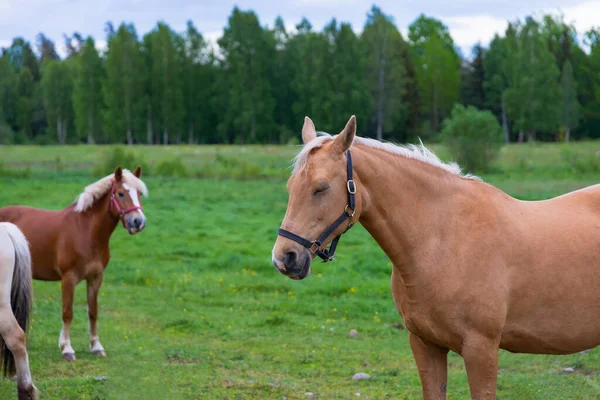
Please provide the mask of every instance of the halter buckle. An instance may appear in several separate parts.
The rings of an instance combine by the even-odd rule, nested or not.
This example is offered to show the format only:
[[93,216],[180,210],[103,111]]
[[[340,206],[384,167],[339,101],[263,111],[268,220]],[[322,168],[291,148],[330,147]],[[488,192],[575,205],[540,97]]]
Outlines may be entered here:
[[310,252],[314,254],[319,250],[320,245],[315,241],[313,241],[311,247],[309,249]]
[[353,194],[357,193],[356,192],[356,185],[354,180],[351,179],[347,181],[347,187],[348,193]]

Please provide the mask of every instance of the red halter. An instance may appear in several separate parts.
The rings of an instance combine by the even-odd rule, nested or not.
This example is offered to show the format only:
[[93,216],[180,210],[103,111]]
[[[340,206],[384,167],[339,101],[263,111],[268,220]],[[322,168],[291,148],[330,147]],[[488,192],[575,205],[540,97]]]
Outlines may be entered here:
[[113,208],[113,204],[116,209],[118,213],[124,227],[126,228],[126,225],[124,217],[126,214],[136,210],[142,210],[143,213],[143,208],[140,206],[135,206],[135,205],[124,210],[120,207],[116,198],[115,193],[115,182],[113,182],[111,189],[111,196],[110,209],[112,213]]

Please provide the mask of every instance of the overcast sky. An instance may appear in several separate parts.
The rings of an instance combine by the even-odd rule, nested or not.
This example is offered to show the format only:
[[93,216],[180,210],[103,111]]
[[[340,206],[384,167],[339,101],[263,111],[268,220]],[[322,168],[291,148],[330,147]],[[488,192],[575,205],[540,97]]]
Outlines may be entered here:
[[[236,5],[244,10],[253,9],[258,15],[262,25],[272,26],[275,19],[279,14],[290,27],[306,16],[316,29],[321,29],[333,16],[339,21],[350,21],[355,31],[360,32],[366,20],[366,14],[373,4],[372,0],[244,0],[233,1],[221,0],[14,0],[0,0],[0,47],[9,45],[13,37],[22,36],[34,44],[37,33],[42,32],[56,42],[61,53],[63,33],[81,32],[84,36],[92,35],[101,46],[105,43],[104,22],[111,21],[117,26],[121,21],[133,22],[140,36],[151,30],[158,20],[165,20],[174,30],[183,31],[186,21],[191,19],[202,33],[212,41],[219,37],[232,9]],[[399,29],[405,34],[408,26],[421,13],[441,19],[449,28],[452,36],[465,55],[470,53],[470,47],[479,41],[486,45],[494,34],[504,32],[507,21],[533,14],[548,12],[563,13],[567,22],[573,22],[580,33],[600,23],[600,0],[581,1],[577,0],[455,0],[451,1],[439,0],[380,0],[375,3],[386,13],[393,16]]]

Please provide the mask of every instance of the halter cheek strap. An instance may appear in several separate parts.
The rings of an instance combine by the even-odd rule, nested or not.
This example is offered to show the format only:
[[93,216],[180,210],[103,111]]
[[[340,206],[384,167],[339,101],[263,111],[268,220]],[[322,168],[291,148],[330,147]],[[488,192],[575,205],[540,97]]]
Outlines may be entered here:
[[321,258],[325,262],[332,261],[338,243],[341,237],[341,234],[335,237],[332,241],[329,249],[325,248],[321,249],[322,245],[329,236],[342,224],[348,219],[350,219],[347,229],[342,234],[352,227],[354,224],[353,218],[355,214],[355,201],[356,185],[353,179],[352,168],[352,160],[350,150],[346,150],[347,164],[347,182],[346,186],[348,195],[348,202],[343,212],[317,239],[312,242],[300,236],[281,228],[278,231],[278,235],[285,237],[298,243],[308,249],[314,254]]
[[115,194],[115,183],[113,182],[111,190],[110,210],[112,214],[113,206],[117,211],[124,227],[126,227],[125,219],[124,218],[127,213],[138,210],[143,210],[142,206],[133,206],[126,209],[123,209],[120,207]]

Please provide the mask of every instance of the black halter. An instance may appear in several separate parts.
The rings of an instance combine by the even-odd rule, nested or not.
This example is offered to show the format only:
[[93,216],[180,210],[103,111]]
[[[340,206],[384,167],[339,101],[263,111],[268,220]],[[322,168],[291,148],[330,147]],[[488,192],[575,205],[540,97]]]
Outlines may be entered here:
[[352,172],[352,162],[350,150],[346,150],[347,164],[347,181],[348,203],[340,217],[329,226],[318,238],[312,242],[304,238],[286,230],[279,228],[278,235],[285,237],[294,241],[309,249],[314,254],[321,258],[325,263],[332,260],[341,235],[336,236],[332,241],[329,249],[325,248],[321,249],[323,243],[345,220],[350,219],[350,221],[346,231],[354,225],[353,217],[355,213],[355,201],[356,185],[353,179]]

